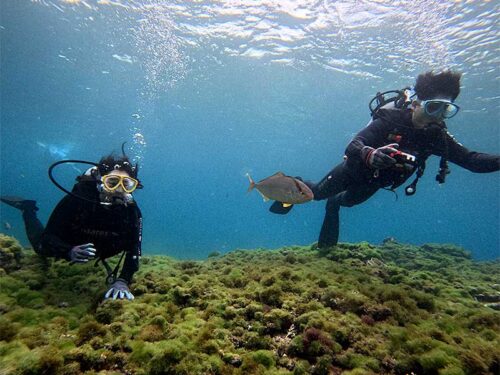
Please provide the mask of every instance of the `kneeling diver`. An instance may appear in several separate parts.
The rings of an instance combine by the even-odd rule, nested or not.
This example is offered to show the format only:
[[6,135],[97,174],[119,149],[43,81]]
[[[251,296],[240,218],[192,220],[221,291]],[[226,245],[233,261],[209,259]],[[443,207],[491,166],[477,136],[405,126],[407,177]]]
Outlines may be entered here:
[[[132,195],[135,190],[143,187],[137,179],[138,165],[133,166],[121,147],[124,156],[118,157],[111,155],[104,157],[97,163],[70,160],[54,163],[49,170],[50,179],[67,194],[57,205],[53,211],[45,228],[37,217],[38,209],[34,200],[5,196],[0,197],[1,201],[22,211],[27,236],[35,252],[43,256],[64,259],[72,263],[84,263],[96,258],[102,261],[108,272],[107,282],[109,286],[104,298],[135,299],[129,289],[134,273],[138,270],[141,253],[142,229],[142,217],[141,212]],[[95,165],[78,178],[71,192],[67,191],[52,178],[52,170],[56,165],[73,162]],[[105,259],[124,251],[114,270],[107,264]],[[119,266],[124,255],[125,259],[120,275],[118,275]]]

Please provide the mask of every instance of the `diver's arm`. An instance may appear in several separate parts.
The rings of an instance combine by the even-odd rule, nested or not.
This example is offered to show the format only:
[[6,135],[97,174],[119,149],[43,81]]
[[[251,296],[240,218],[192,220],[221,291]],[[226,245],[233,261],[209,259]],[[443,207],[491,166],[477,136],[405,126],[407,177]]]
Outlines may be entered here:
[[136,206],[134,206],[134,214],[136,217],[134,221],[134,227],[132,230],[134,234],[134,238],[130,241],[133,245],[131,249],[128,251],[126,253],[125,259],[119,278],[124,279],[129,285],[131,282],[134,274],[139,268],[139,260],[142,252],[141,248],[142,238],[142,217],[140,209]]
[[67,195],[57,204],[50,217],[41,240],[41,245],[40,254],[44,256],[60,258],[70,260],[70,251],[73,246],[62,239],[59,234],[62,233],[70,233],[70,226],[75,208],[78,203],[75,198]]
[[[498,171],[500,168],[500,155],[495,155],[471,151],[458,142],[448,133],[445,134],[448,151],[448,157],[449,161],[475,173],[486,173]],[[441,156],[445,148],[441,146],[434,154]]]
[[135,273],[139,268],[139,256],[135,255],[131,252],[127,252],[125,258],[125,259],[119,278],[125,280],[129,285],[132,281],[132,278]]
[[385,132],[384,123],[379,119],[377,119],[372,121],[356,135],[348,145],[345,152],[347,158],[359,159],[365,161],[368,152],[375,148],[386,145],[387,142],[384,137]]

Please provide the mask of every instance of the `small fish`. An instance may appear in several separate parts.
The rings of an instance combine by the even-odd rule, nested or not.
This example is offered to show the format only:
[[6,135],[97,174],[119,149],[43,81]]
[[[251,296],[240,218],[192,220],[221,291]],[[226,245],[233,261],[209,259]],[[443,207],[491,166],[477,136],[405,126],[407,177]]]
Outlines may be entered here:
[[9,222],[5,221],[4,222],[4,228],[7,230],[11,230],[12,228],[12,226]]
[[257,183],[254,182],[248,173],[247,173],[250,183],[248,190],[250,192],[253,188],[257,189],[264,199],[266,201],[271,199],[282,203],[284,207],[289,207],[295,204],[305,203],[311,201],[314,197],[313,193],[309,187],[303,182],[295,178],[286,175],[281,172],[278,172],[273,175],[262,180]]

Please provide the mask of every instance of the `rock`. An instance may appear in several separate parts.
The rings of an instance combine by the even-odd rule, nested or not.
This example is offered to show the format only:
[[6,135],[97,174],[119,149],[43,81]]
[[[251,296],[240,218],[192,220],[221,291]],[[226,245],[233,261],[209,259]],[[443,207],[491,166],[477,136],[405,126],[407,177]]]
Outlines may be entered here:
[[500,294],[478,294],[474,296],[479,302],[500,302]]
[[390,243],[397,243],[397,242],[396,238],[392,237],[388,237],[386,238],[382,241],[383,246],[384,245]]
[[500,303],[489,303],[484,305],[486,307],[487,307],[491,308],[495,310],[500,311]]
[[7,274],[11,272],[20,268],[20,263],[22,252],[22,248],[19,243],[15,238],[0,234],[0,268],[4,270]]
[[221,353],[222,355],[223,361],[235,367],[240,367],[242,363],[242,359],[241,358],[238,354],[226,353],[227,354]]

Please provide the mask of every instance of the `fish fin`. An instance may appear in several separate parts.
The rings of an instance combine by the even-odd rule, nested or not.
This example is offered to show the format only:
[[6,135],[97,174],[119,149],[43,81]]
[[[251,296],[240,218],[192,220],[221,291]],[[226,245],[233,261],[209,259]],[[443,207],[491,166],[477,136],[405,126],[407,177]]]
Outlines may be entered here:
[[263,193],[258,190],[257,190],[262,197],[264,202],[270,201],[269,200],[269,198],[263,194]]
[[269,211],[275,214],[278,214],[283,215],[288,213],[293,207],[293,205],[287,206],[289,207],[284,207],[283,203],[278,201],[276,201],[270,206]]
[[286,208],[293,206],[293,204],[287,203],[282,203],[282,205],[285,209]]
[[276,178],[285,177],[287,176],[282,172],[279,171],[272,175],[264,179],[264,180],[262,181]]
[[248,190],[247,188],[247,192],[250,192],[254,188],[256,184],[255,183],[251,177],[249,173],[246,173],[247,178],[248,177],[250,184]]
[[283,172],[279,171],[277,172],[268,178],[275,177],[281,177],[286,176]]

